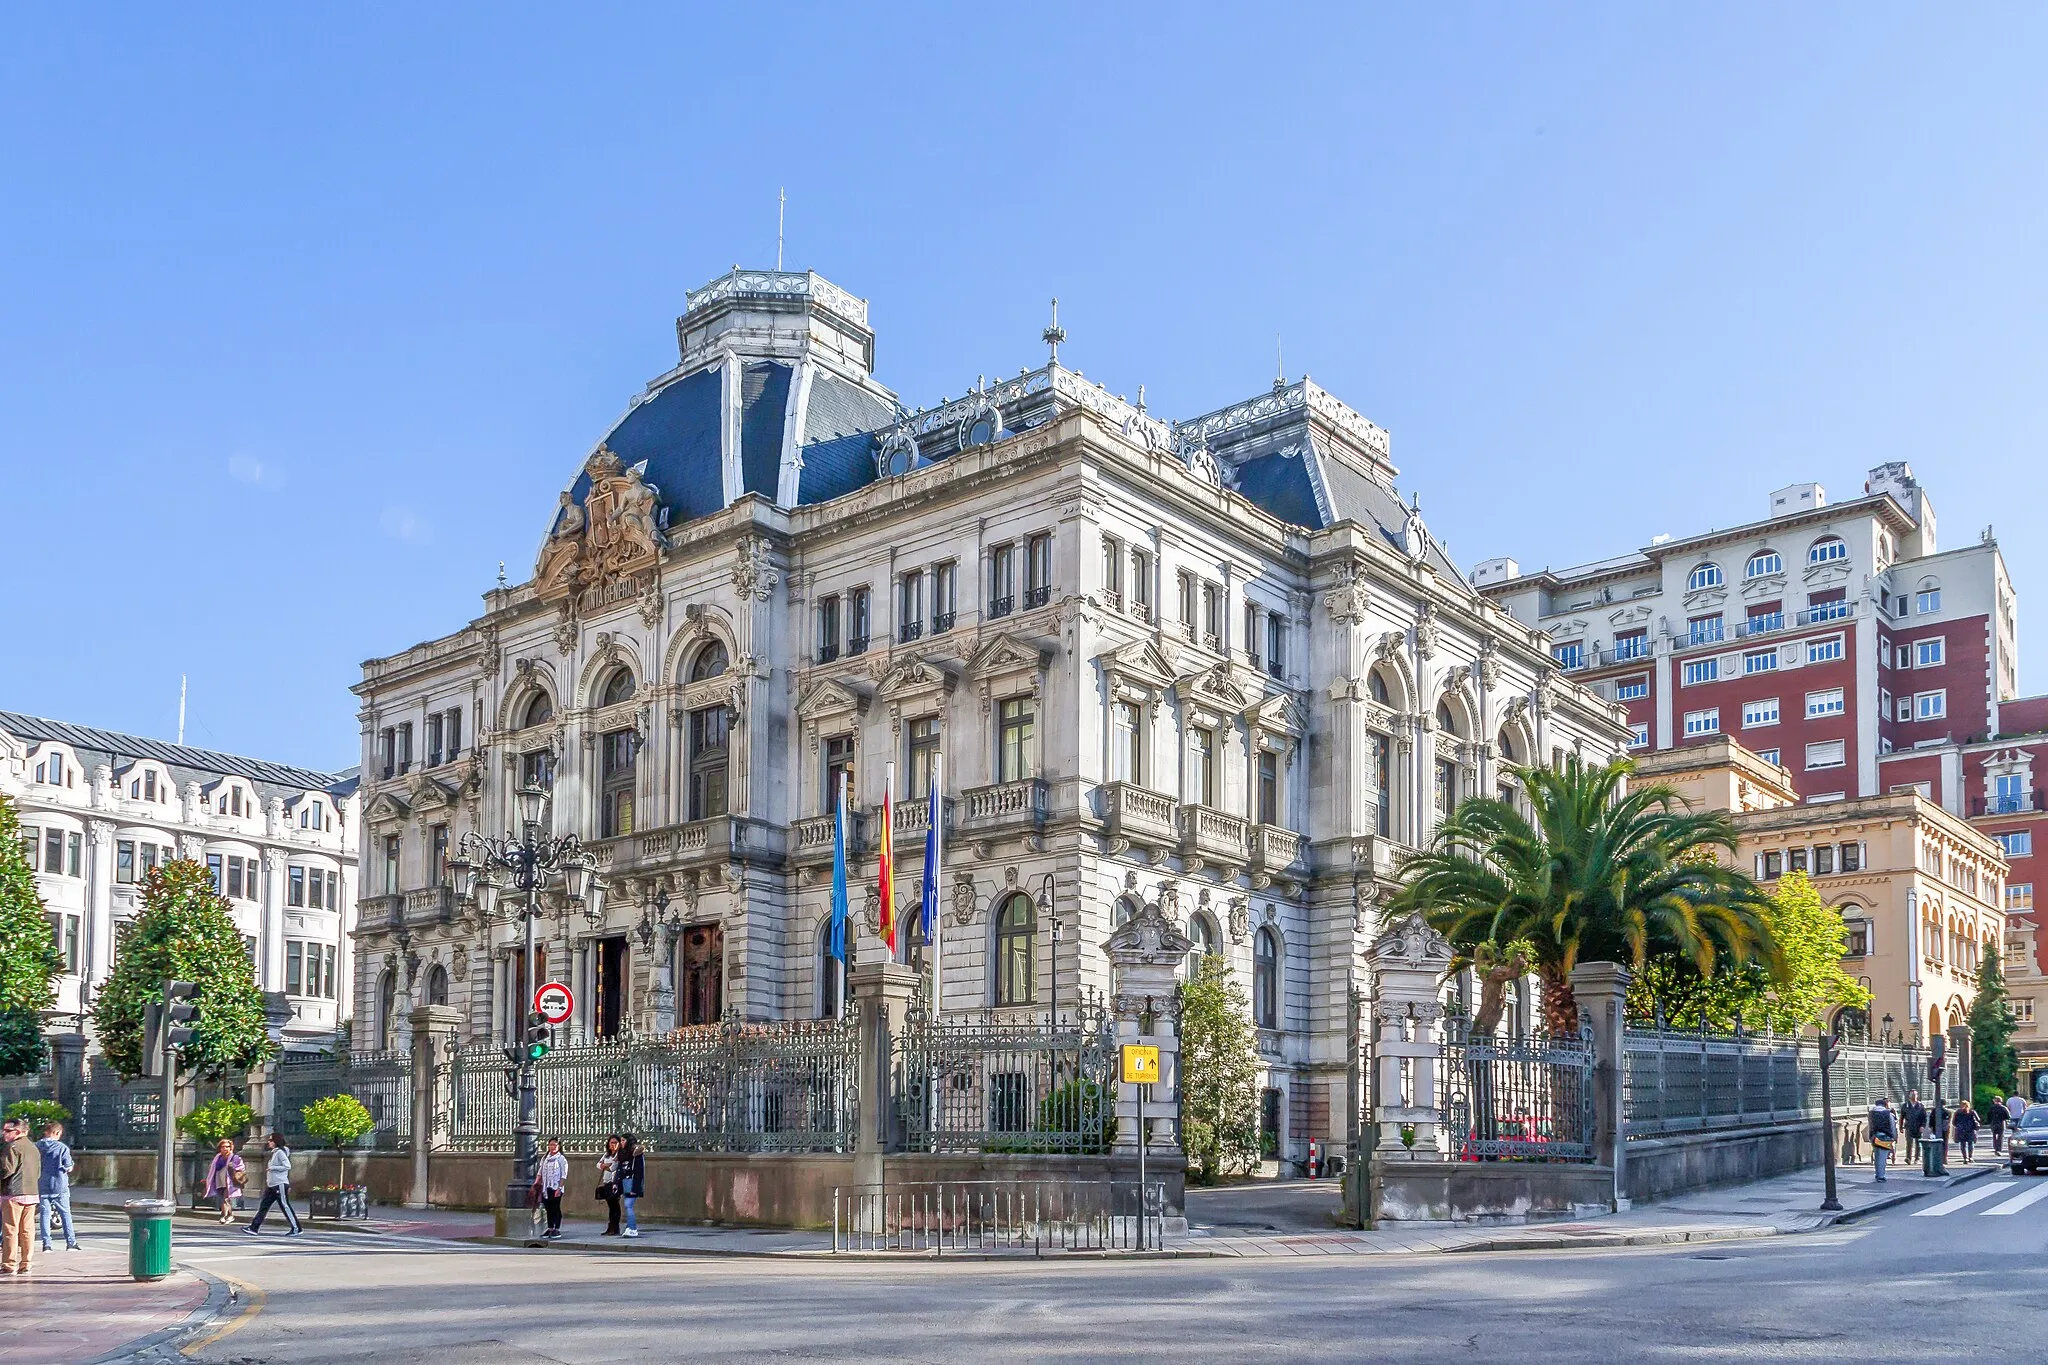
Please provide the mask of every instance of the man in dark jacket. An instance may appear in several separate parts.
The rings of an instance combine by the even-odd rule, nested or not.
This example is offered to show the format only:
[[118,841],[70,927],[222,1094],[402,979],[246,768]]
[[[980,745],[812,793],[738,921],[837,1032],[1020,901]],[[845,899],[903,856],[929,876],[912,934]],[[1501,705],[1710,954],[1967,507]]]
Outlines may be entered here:
[[1872,1144],[1875,1182],[1885,1182],[1887,1165],[1898,1136],[1896,1117],[1890,1107],[1887,1097],[1878,1096],[1869,1113],[1869,1131]]
[[0,1138],[4,1138],[6,1148],[0,1154],[0,1274],[28,1274],[34,1239],[34,1216],[39,1200],[41,1161],[39,1151],[28,1136],[26,1122],[11,1119],[0,1127]]
[[1918,1146],[1927,1123],[1927,1110],[1918,1097],[1917,1090],[1909,1090],[1906,1102],[1901,1111],[1902,1130],[1907,1143],[1906,1159],[1910,1162],[1918,1159]]

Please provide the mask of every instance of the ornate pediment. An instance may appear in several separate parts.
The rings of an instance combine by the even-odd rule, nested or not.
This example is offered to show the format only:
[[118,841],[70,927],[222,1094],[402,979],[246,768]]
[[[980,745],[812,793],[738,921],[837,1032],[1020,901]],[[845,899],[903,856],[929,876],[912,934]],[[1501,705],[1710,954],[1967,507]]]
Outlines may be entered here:
[[1652,614],[1652,609],[1648,602],[1619,609],[1609,614],[1607,619],[1612,627],[1626,627],[1647,621]]
[[1716,587],[1687,593],[1683,600],[1685,609],[1689,612],[1698,611],[1720,606],[1726,601],[1728,595],[1725,587]]
[[1228,665],[1218,665],[1180,678],[1174,685],[1176,696],[1185,704],[1189,703],[1227,714],[1243,712],[1251,703],[1251,696],[1233,679]]
[[813,722],[844,714],[859,716],[866,714],[869,703],[867,696],[855,689],[837,680],[827,680],[812,685],[801,694],[796,705],[796,714],[802,721]]
[[370,801],[365,812],[365,820],[372,825],[400,823],[409,818],[411,813],[411,805],[394,790],[385,790],[377,793]]
[[416,811],[442,808],[454,804],[459,798],[460,792],[458,787],[449,785],[422,772],[416,772],[409,777],[407,784],[411,807]]
[[1447,940],[1427,923],[1420,911],[1413,911],[1401,920],[1387,927],[1370,948],[1368,955],[1374,966],[1444,969],[1454,954]]
[[1283,694],[1273,694],[1242,712],[1247,726],[1265,734],[1282,735],[1299,739],[1307,730],[1307,715],[1305,709],[1294,697]]
[[586,611],[644,593],[665,538],[657,523],[657,494],[643,479],[638,465],[628,468],[603,444],[584,463],[588,486],[580,505],[570,492],[563,492],[555,521],[534,572],[537,596],[544,602],[574,601]]
[[1145,965],[1166,966],[1176,964],[1184,959],[1192,948],[1192,940],[1169,918],[1165,909],[1157,902],[1146,904],[1114,931],[1101,948],[1117,968]]
[[1782,595],[1786,588],[1786,578],[1783,572],[1764,576],[1746,581],[1741,589],[1741,595],[1744,600],[1753,602]]
[[1105,670],[1113,676],[1155,691],[1164,691],[1177,681],[1176,670],[1150,639],[1140,639],[1099,656]]
[[886,701],[897,702],[909,697],[931,693],[950,694],[955,684],[955,677],[949,670],[920,656],[912,655],[897,662],[887,669],[877,686],[876,695]]
[[979,678],[1022,672],[1043,672],[1050,664],[1050,652],[1026,642],[1010,634],[1004,633],[997,635],[978,650],[967,663],[967,674]]

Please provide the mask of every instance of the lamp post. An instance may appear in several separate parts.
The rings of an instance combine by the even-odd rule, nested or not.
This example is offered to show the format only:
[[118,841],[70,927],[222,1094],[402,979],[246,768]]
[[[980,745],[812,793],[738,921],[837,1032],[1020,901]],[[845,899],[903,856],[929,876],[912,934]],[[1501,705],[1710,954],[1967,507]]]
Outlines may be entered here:
[[536,924],[541,916],[540,893],[557,877],[566,896],[593,924],[603,920],[604,884],[592,874],[596,861],[574,833],[555,838],[545,832],[550,796],[543,788],[529,784],[516,792],[517,831],[497,838],[472,831],[462,837],[459,856],[449,863],[458,894],[486,925],[497,918],[503,889],[524,894],[506,913],[524,921],[524,975],[528,999],[518,1002],[521,1025],[515,1043],[518,1107],[515,1128],[515,1167],[505,1197],[506,1210],[528,1210],[530,1189],[537,1172],[539,1147],[536,1058],[529,1033],[542,1022],[532,1010],[531,994],[536,990]]

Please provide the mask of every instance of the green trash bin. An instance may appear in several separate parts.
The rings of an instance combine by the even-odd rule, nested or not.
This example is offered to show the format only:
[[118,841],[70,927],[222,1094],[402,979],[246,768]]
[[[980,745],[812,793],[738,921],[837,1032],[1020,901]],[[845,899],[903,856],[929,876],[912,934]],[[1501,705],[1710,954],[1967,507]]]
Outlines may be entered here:
[[127,1200],[123,1206],[130,1219],[129,1266],[132,1279],[139,1281],[154,1281],[167,1277],[171,1272],[172,1217],[175,1210],[175,1202],[156,1199]]

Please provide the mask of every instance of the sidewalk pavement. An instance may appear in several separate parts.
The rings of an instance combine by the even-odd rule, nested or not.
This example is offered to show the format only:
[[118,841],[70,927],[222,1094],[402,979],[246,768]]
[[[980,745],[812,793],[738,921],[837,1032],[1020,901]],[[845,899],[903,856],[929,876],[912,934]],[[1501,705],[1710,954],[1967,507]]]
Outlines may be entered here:
[[119,1351],[131,1351],[184,1331],[212,1309],[209,1281],[183,1269],[160,1281],[140,1284],[129,1277],[126,1216],[109,1217],[98,1209],[73,1208],[81,1250],[35,1251],[28,1276],[0,1275],[0,1365],[45,1365],[54,1361],[92,1361]]

